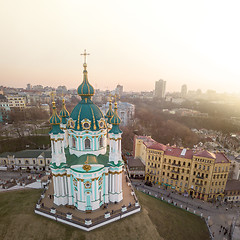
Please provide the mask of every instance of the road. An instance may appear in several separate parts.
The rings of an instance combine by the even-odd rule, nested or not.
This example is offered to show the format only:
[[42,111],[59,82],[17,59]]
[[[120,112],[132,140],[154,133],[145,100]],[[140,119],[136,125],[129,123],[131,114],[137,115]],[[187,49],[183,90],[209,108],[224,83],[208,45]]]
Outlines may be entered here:
[[[132,185],[138,190],[139,190],[163,200],[176,205],[184,209],[199,215],[207,219],[208,225],[210,226],[210,230],[214,236],[213,240],[224,240],[229,239],[228,233],[224,235],[224,231],[219,231],[222,225],[227,229],[229,234],[230,227],[234,217],[235,219],[240,210],[240,206],[232,206],[231,208],[229,204],[211,203],[207,202],[197,199],[193,199],[189,197],[185,197],[176,193],[171,190],[166,190],[161,187],[157,186],[150,187],[145,185],[142,181],[136,180],[132,180]],[[240,240],[240,235],[239,238]]]

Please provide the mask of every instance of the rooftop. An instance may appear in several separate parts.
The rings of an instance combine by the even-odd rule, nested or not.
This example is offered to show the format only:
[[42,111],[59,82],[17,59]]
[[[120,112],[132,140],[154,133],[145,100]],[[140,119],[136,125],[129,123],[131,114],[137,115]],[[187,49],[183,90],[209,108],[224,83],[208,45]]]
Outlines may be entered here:
[[227,191],[240,190],[240,181],[236,180],[228,180],[226,184],[225,191]]
[[194,156],[207,158],[211,159],[215,159],[215,163],[228,163],[230,162],[228,158],[226,157],[224,153],[220,152],[213,153],[206,150],[195,151],[191,149],[172,146],[162,144],[157,142],[150,137],[152,136],[136,136],[136,139],[140,139],[143,140],[143,143],[147,148],[152,149],[164,151],[164,154],[168,156],[173,156],[181,158],[192,159],[193,157]]
[[127,159],[127,163],[129,167],[145,167],[145,166],[139,158],[135,158],[132,156],[128,156],[126,157]]

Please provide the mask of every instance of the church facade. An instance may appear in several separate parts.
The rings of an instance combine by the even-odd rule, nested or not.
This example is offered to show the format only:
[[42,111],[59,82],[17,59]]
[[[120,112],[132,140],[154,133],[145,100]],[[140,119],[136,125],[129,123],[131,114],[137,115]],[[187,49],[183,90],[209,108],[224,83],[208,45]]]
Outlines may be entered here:
[[[70,114],[67,110],[63,99],[62,109],[58,116],[55,104],[53,101],[53,112],[50,121],[52,128],[49,133],[50,135],[52,154],[52,160],[50,164],[53,179],[54,195],[54,203],[57,205],[71,205],[82,211],[90,211],[98,209],[104,204],[112,202],[119,202],[123,199],[122,182],[123,162],[121,152],[121,137],[122,131],[118,128],[121,121],[118,115],[117,106],[116,102],[113,110],[111,100],[110,100],[108,112],[105,117],[98,106],[93,103],[91,99],[94,94],[94,89],[88,81],[87,65],[85,59],[83,74],[83,81],[78,88],[77,91],[81,99]],[[85,51],[84,55],[87,55]]]

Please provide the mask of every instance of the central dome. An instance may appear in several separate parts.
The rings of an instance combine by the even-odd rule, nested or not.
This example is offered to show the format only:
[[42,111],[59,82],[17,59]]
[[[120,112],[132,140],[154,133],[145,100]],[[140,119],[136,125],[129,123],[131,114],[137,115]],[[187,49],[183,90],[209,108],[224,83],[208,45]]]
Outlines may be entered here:
[[86,61],[83,65],[84,69],[83,74],[83,81],[78,88],[77,93],[81,96],[82,100],[78,103],[71,113],[70,118],[68,124],[68,128],[74,129],[77,131],[84,131],[88,130],[93,131],[98,131],[101,129],[106,129],[106,125],[104,116],[99,107],[92,102],[91,98],[94,94],[94,89],[88,80],[87,63],[86,65]]
[[106,128],[105,120],[103,114],[97,105],[96,105],[88,98],[84,98],[78,103],[71,113],[70,117],[75,123],[73,127],[76,131],[82,131],[86,130],[97,131]]

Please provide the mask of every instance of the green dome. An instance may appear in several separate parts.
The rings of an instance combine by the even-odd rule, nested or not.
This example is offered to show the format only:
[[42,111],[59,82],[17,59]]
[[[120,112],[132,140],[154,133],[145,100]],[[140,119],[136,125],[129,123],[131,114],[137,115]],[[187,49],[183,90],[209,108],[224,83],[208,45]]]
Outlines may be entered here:
[[117,125],[119,125],[121,122],[121,120],[119,116],[118,117],[117,108],[117,104],[115,101],[114,114],[113,116],[110,120],[110,124]]
[[56,111],[55,101],[54,103],[53,101],[53,111],[52,115],[49,120],[50,124],[53,125],[59,125],[61,122],[61,120]]
[[55,102],[53,102],[53,112],[51,117],[50,117],[49,121],[52,126],[52,128],[50,132],[49,133],[55,134],[64,133],[60,128],[61,119],[58,115],[56,109]]
[[110,100],[109,103],[109,108],[106,114],[106,117],[108,118],[108,122],[110,125],[110,119],[113,117],[114,113],[112,109],[112,104]]
[[84,66],[83,77],[83,81],[80,85],[77,90],[78,94],[79,95],[83,98],[86,97],[90,97],[94,95],[94,89],[90,83],[88,82],[87,69],[86,71],[87,64],[82,65]]
[[60,114],[59,114],[62,120],[62,123],[65,124],[66,124],[66,118],[69,118],[69,113],[66,108],[64,99],[61,101],[63,102],[62,105],[62,110],[60,112]]
[[117,104],[115,101],[114,113],[113,117],[110,120],[110,124],[112,124],[112,128],[109,132],[109,133],[118,134],[123,132],[119,129],[119,125],[121,122],[121,120],[119,116],[118,117],[117,108]]
[[[96,105],[88,98],[86,98],[81,100],[73,110],[70,116],[70,121],[71,119],[75,122],[72,126],[68,123],[68,128],[71,128],[77,131],[89,130],[93,131],[97,131],[101,129],[106,128],[106,126],[103,114],[97,105]],[[83,122],[88,122],[89,124],[89,128],[87,127],[83,128]]]

